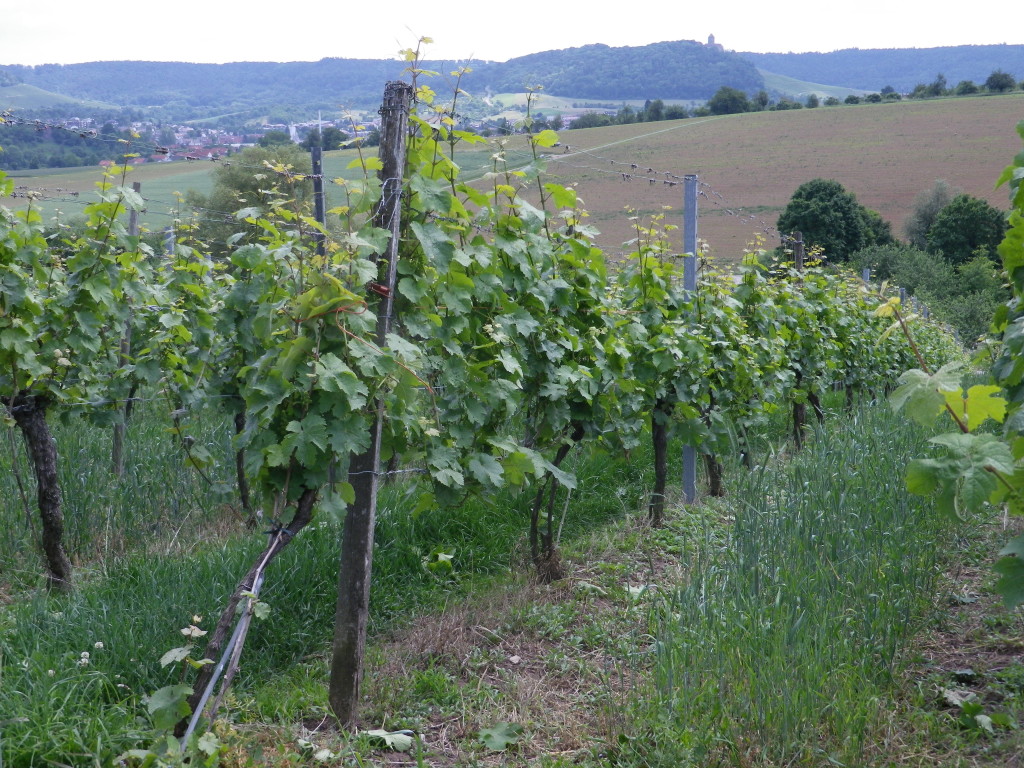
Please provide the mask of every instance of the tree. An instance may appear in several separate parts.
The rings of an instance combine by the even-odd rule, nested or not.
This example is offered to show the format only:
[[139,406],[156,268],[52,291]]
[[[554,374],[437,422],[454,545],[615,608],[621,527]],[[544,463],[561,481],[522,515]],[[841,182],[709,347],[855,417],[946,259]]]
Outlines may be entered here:
[[1004,72],[1000,69],[998,69],[989,75],[985,82],[985,86],[989,91],[994,92],[1001,93],[1012,90],[1016,87],[1015,79],[1011,74]]
[[946,181],[941,179],[936,181],[930,189],[921,191],[915,198],[912,212],[908,217],[904,226],[904,232],[910,244],[921,250],[926,250],[928,242],[928,233],[932,226],[938,213],[952,200],[954,193]]
[[820,105],[820,101],[817,94],[811,93],[807,98],[805,103],[808,108],[816,108]]
[[947,81],[944,75],[940,73],[936,76],[935,80],[926,87],[925,91],[925,95],[931,97],[938,97],[946,94],[947,88]]
[[317,145],[326,151],[340,149],[344,143],[348,138],[346,134],[333,126],[328,126],[323,130],[322,135],[319,128],[314,128],[299,145],[308,151]]
[[974,94],[978,92],[979,88],[972,80],[961,80],[954,89],[955,94],[960,96]]
[[750,111],[750,103],[746,94],[737,89],[726,86],[721,86],[708,102],[707,107],[713,115],[722,115],[740,113]]
[[637,122],[637,114],[630,105],[623,105],[617,114],[616,121],[619,124],[629,124]]
[[688,117],[689,115],[685,106],[681,105],[670,105],[665,108],[664,119],[669,120],[684,119]]
[[947,260],[956,265],[962,264],[981,254],[993,260],[997,259],[996,249],[1005,235],[1007,228],[1006,214],[983,200],[967,194],[959,194],[938,213],[927,234],[927,250],[932,253],[941,253]]
[[311,160],[309,154],[291,141],[283,145],[247,148],[233,159],[231,165],[220,165],[213,172],[213,190],[207,195],[190,191],[187,202],[198,210],[199,223],[197,237],[208,244],[212,252],[219,253],[225,251],[227,239],[245,225],[235,221],[233,214],[244,207],[265,210],[283,194],[301,205],[311,197],[311,185],[310,181],[297,179],[287,174],[307,174],[311,172]]
[[876,234],[870,223],[870,217],[852,194],[837,181],[818,178],[805,183],[798,187],[778,220],[777,227],[781,233],[801,232],[806,246],[822,248],[825,257],[833,261],[846,261],[851,254],[873,243]]
[[612,124],[612,119],[607,115],[595,112],[586,112],[577,117],[570,126],[573,128],[587,128],[608,126]]
[[860,104],[861,100],[859,96],[852,94],[850,94],[844,98],[844,104],[853,105]]
[[895,244],[895,239],[892,234],[892,227],[891,223],[885,220],[877,211],[861,206],[861,212],[865,226],[869,234],[869,245],[873,245],[882,246]]
[[644,121],[660,121],[665,119],[665,106],[663,100],[659,99],[646,102],[644,112]]
[[762,89],[755,94],[753,100],[753,104],[757,110],[762,111],[766,110],[770,104],[770,97],[766,90]]
[[870,93],[865,98],[866,103],[881,103],[883,100],[882,94],[878,93]]
[[259,146],[264,148],[287,145],[293,143],[290,137],[286,132],[277,130],[272,130],[265,133],[257,142]]

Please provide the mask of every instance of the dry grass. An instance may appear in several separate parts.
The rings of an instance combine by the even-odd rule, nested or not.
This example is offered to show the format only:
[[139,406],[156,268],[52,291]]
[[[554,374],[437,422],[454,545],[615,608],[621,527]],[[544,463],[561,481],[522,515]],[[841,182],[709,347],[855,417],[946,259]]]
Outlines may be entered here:
[[[685,574],[679,559],[658,549],[645,517],[637,515],[564,558],[569,577],[549,586],[521,576],[435,615],[422,617],[375,649],[375,662],[368,672],[363,714],[364,727],[403,727],[401,707],[408,705],[410,691],[401,689],[420,673],[443,674],[453,688],[440,694],[450,699],[445,706],[429,707],[423,721],[418,723],[430,766],[534,764],[542,756],[549,761],[561,758],[573,764],[599,758],[604,748],[629,731],[630,703],[651,688],[652,638],[648,628],[649,600],[657,594],[657,584],[676,584]],[[526,726],[522,740],[506,752],[489,752],[477,741],[477,733],[502,721]]]

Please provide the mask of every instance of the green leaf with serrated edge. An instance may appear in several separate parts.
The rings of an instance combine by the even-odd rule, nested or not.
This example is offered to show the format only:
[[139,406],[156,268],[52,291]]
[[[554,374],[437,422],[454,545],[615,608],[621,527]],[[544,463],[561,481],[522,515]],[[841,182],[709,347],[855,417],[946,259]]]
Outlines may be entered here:
[[932,376],[916,368],[906,372],[899,378],[900,386],[889,396],[889,402],[895,412],[905,408],[912,419],[925,426],[930,426],[938,414],[945,409],[945,401],[944,392],[955,392],[960,390],[960,375],[959,370],[964,364],[957,362],[946,364]]
[[536,470],[533,460],[523,453],[516,451],[505,456],[501,461],[504,478],[512,485],[521,485],[526,481],[527,475],[535,474]]
[[554,130],[546,129],[532,137],[533,142],[538,146],[548,148],[553,147],[558,141],[558,135]]
[[501,722],[488,729],[482,729],[479,733],[479,741],[492,751],[504,751],[508,746],[517,742],[523,733],[523,727],[516,723]]
[[434,508],[436,505],[435,495],[429,491],[425,491],[418,496],[417,501],[410,514],[415,519],[424,512]]
[[552,201],[556,207],[560,208],[575,209],[577,201],[577,194],[575,189],[568,188],[558,184],[552,183],[547,183],[543,186],[551,196]]
[[942,393],[946,403],[956,416],[967,425],[969,431],[973,431],[985,421],[990,418],[998,422],[1002,422],[1005,416],[1007,403],[1004,398],[996,396],[1002,391],[1001,387],[992,385],[977,385],[972,387],[964,393],[960,391]]
[[414,220],[410,226],[417,238],[425,254],[435,268],[440,272],[446,272],[455,250],[455,245],[444,231],[435,224],[423,224]]
[[182,684],[162,687],[147,698],[147,708],[152,718],[154,727],[159,730],[170,730],[180,720],[192,712],[186,699],[193,694],[192,687]]
[[215,734],[209,731],[205,733],[196,741],[196,745],[199,750],[210,757],[212,757],[217,753],[221,746],[220,742]]
[[355,491],[353,487],[349,482],[342,481],[340,482],[336,482],[333,487],[335,492],[345,504],[350,505],[355,503]]
[[495,488],[504,486],[503,465],[497,459],[488,454],[481,453],[476,455],[469,461],[468,468],[469,472],[478,482]]
[[178,662],[183,661],[187,658],[193,649],[193,645],[187,645],[182,647],[171,649],[161,656],[159,662],[162,667]]
[[414,734],[410,731],[399,731],[391,732],[381,729],[376,729],[363,732],[372,740],[387,748],[403,752],[410,750],[414,743]]
[[1024,533],[1009,541],[999,552],[1000,556],[1011,556],[1019,558],[1024,562]]
[[950,433],[933,438],[929,441],[949,450],[949,468],[958,472],[959,476],[955,497],[957,511],[977,511],[990,497],[997,487],[998,481],[995,473],[1009,477],[1014,471],[1013,459],[1009,447],[995,436],[987,434]]
[[931,460],[917,459],[908,464],[906,482],[908,491],[917,495],[928,495],[935,491],[940,485],[937,468]]

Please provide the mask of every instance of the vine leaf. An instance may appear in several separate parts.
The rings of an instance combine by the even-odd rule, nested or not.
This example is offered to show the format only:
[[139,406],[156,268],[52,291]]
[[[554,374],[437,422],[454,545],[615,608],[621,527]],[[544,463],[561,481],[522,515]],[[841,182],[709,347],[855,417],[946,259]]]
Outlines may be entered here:
[[364,732],[371,740],[389,749],[402,752],[408,751],[412,748],[414,741],[414,735],[412,731],[405,730],[390,732],[383,729],[368,730]]
[[1001,423],[1005,417],[1007,404],[1004,398],[997,396],[1001,391],[1000,386],[990,385],[975,385],[965,392],[959,391],[950,391],[942,392],[946,403],[953,412],[962,422],[966,423],[969,431],[973,431],[989,418]]
[[997,473],[1004,476],[1012,475],[1014,468],[1013,458],[1008,446],[995,436],[958,433],[949,433],[932,438],[930,442],[946,449],[948,455],[934,459],[917,459],[908,466],[907,487],[913,493],[926,496],[938,490],[938,506],[942,511],[956,515],[961,511],[976,511],[991,497],[998,487]]
[[162,687],[147,698],[147,707],[152,719],[154,727],[159,730],[168,730],[174,727],[179,720],[191,713],[187,699],[193,692],[192,687],[182,684]]
[[930,426],[946,404],[946,397],[944,393],[961,393],[959,370],[964,363],[954,362],[946,365],[933,374],[917,369],[907,371],[899,377],[900,386],[890,395],[889,402],[894,411],[904,408],[912,419],[924,426]]
[[489,749],[495,751],[503,751],[510,745],[518,741],[523,731],[522,725],[515,723],[502,722],[489,729],[482,729],[479,733],[479,741]]

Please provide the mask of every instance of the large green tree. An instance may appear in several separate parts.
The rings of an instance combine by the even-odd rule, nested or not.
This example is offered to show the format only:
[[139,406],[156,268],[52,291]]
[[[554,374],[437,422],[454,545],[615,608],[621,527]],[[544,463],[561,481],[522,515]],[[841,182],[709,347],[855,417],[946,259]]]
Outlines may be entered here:
[[926,250],[928,243],[928,233],[934,223],[938,213],[950,203],[954,195],[953,191],[945,180],[938,179],[931,188],[921,191],[915,198],[912,212],[906,220],[904,229],[906,237],[911,245],[921,250]]
[[887,226],[877,214],[858,203],[855,196],[844,188],[838,181],[818,178],[805,183],[798,187],[778,220],[777,227],[781,233],[786,234],[799,231],[808,247],[817,247],[822,249],[826,258],[832,261],[846,261],[851,254],[869,245],[892,241]]
[[1005,235],[1007,228],[1007,219],[1003,212],[981,199],[967,194],[959,194],[939,211],[927,235],[927,251],[934,253],[940,253],[953,264],[963,264],[981,252],[995,261],[997,247]]
[[234,217],[236,211],[253,208],[262,213],[283,199],[290,199],[301,206],[311,199],[312,184],[304,177],[311,172],[311,156],[295,143],[290,143],[266,147],[250,147],[233,157],[230,164],[220,165],[213,173],[214,185],[209,195],[189,192],[187,201],[194,208],[198,222],[197,238],[207,244],[212,251],[219,254],[225,251],[227,239],[244,227]]
[[707,107],[712,114],[721,115],[739,113],[750,111],[751,107],[750,102],[746,94],[738,89],[726,86],[722,86],[707,103]]
[[1013,90],[1016,86],[1015,78],[1010,74],[997,69],[989,75],[985,82],[985,86],[989,91],[1001,93],[1006,91]]

